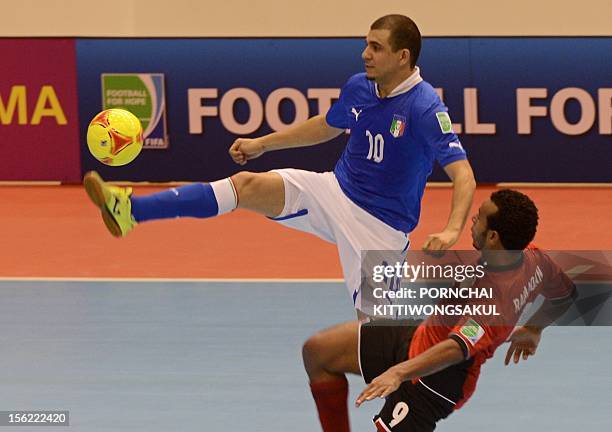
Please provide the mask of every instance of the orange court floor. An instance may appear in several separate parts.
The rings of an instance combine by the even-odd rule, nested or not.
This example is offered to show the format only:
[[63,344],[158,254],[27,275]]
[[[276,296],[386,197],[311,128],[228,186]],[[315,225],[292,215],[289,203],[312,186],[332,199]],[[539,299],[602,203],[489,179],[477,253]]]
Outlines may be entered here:
[[[342,277],[335,246],[310,235],[285,228],[261,216],[241,210],[209,220],[189,219],[156,221],[140,224],[127,238],[115,239],[107,232],[97,210],[88,200],[82,187],[73,185],[41,186],[2,185],[0,190],[2,238],[1,243],[0,277],[53,278],[122,278],[301,279],[333,279]],[[517,187],[533,198],[540,211],[540,223],[535,242],[539,247],[550,250],[612,250],[612,187]],[[420,248],[426,236],[443,228],[450,209],[451,187],[428,187],[423,198],[421,219],[418,227],[411,235],[412,248]],[[481,186],[477,189],[471,215],[481,203],[497,186]],[[469,222],[454,249],[471,249]],[[141,194],[160,190],[159,186],[137,186],[134,193]]]

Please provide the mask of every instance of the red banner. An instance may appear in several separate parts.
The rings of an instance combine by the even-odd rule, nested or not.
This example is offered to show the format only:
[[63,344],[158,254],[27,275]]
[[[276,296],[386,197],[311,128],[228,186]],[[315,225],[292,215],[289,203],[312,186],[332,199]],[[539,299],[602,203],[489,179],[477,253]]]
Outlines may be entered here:
[[80,181],[80,166],[75,41],[71,39],[0,39],[0,160],[0,180],[52,181],[75,182]]

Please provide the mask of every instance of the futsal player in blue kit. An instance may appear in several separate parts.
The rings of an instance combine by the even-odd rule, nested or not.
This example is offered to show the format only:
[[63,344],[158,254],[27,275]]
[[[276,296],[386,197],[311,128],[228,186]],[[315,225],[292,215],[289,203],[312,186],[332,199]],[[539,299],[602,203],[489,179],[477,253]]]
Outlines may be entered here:
[[243,165],[269,151],[320,144],[330,140],[351,129],[348,143],[333,172],[318,173],[295,169],[282,169],[264,173],[240,172],[230,177],[209,183],[196,183],[145,196],[133,196],[131,189],[107,186],[96,172],[87,173],[83,184],[90,198],[100,210],[107,228],[114,236],[124,236],[138,224],[149,220],[180,217],[212,217],[240,208],[253,210],[287,226],[314,234],[337,245],[346,285],[358,311],[360,307],[361,252],[365,250],[397,251],[404,255],[409,246],[409,234],[418,224],[422,195],[435,161],[441,165],[454,184],[449,220],[442,231],[429,235],[422,248],[432,251],[448,249],[456,242],[463,228],[472,203],[475,181],[463,147],[455,134],[446,108],[430,85],[422,79],[416,64],[421,47],[421,35],[416,25],[410,18],[400,15],[387,15],[373,22],[366,39],[367,44],[362,54],[366,71],[352,76],[343,87],[340,96],[327,113],[316,116],[299,125],[255,139],[238,138],[228,150],[234,162]]

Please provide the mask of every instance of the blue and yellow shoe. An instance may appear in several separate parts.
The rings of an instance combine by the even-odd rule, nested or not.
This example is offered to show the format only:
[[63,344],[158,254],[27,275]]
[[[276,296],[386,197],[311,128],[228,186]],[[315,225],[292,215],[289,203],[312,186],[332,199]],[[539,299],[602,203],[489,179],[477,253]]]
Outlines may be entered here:
[[132,188],[128,187],[107,186],[98,173],[93,170],[85,174],[83,182],[86,192],[93,203],[100,209],[104,223],[112,235],[116,237],[122,237],[128,234],[137,223],[131,213],[131,204],[130,197],[132,193]]

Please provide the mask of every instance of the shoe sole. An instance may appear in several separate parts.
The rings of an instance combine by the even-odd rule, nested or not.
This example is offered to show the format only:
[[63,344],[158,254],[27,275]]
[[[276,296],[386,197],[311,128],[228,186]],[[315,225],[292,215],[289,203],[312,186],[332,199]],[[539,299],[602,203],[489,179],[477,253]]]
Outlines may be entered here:
[[111,234],[116,237],[122,237],[121,229],[106,206],[106,202],[103,191],[104,186],[102,178],[95,172],[91,171],[86,174],[83,181],[83,184],[87,194],[92,202],[99,208],[105,225]]

